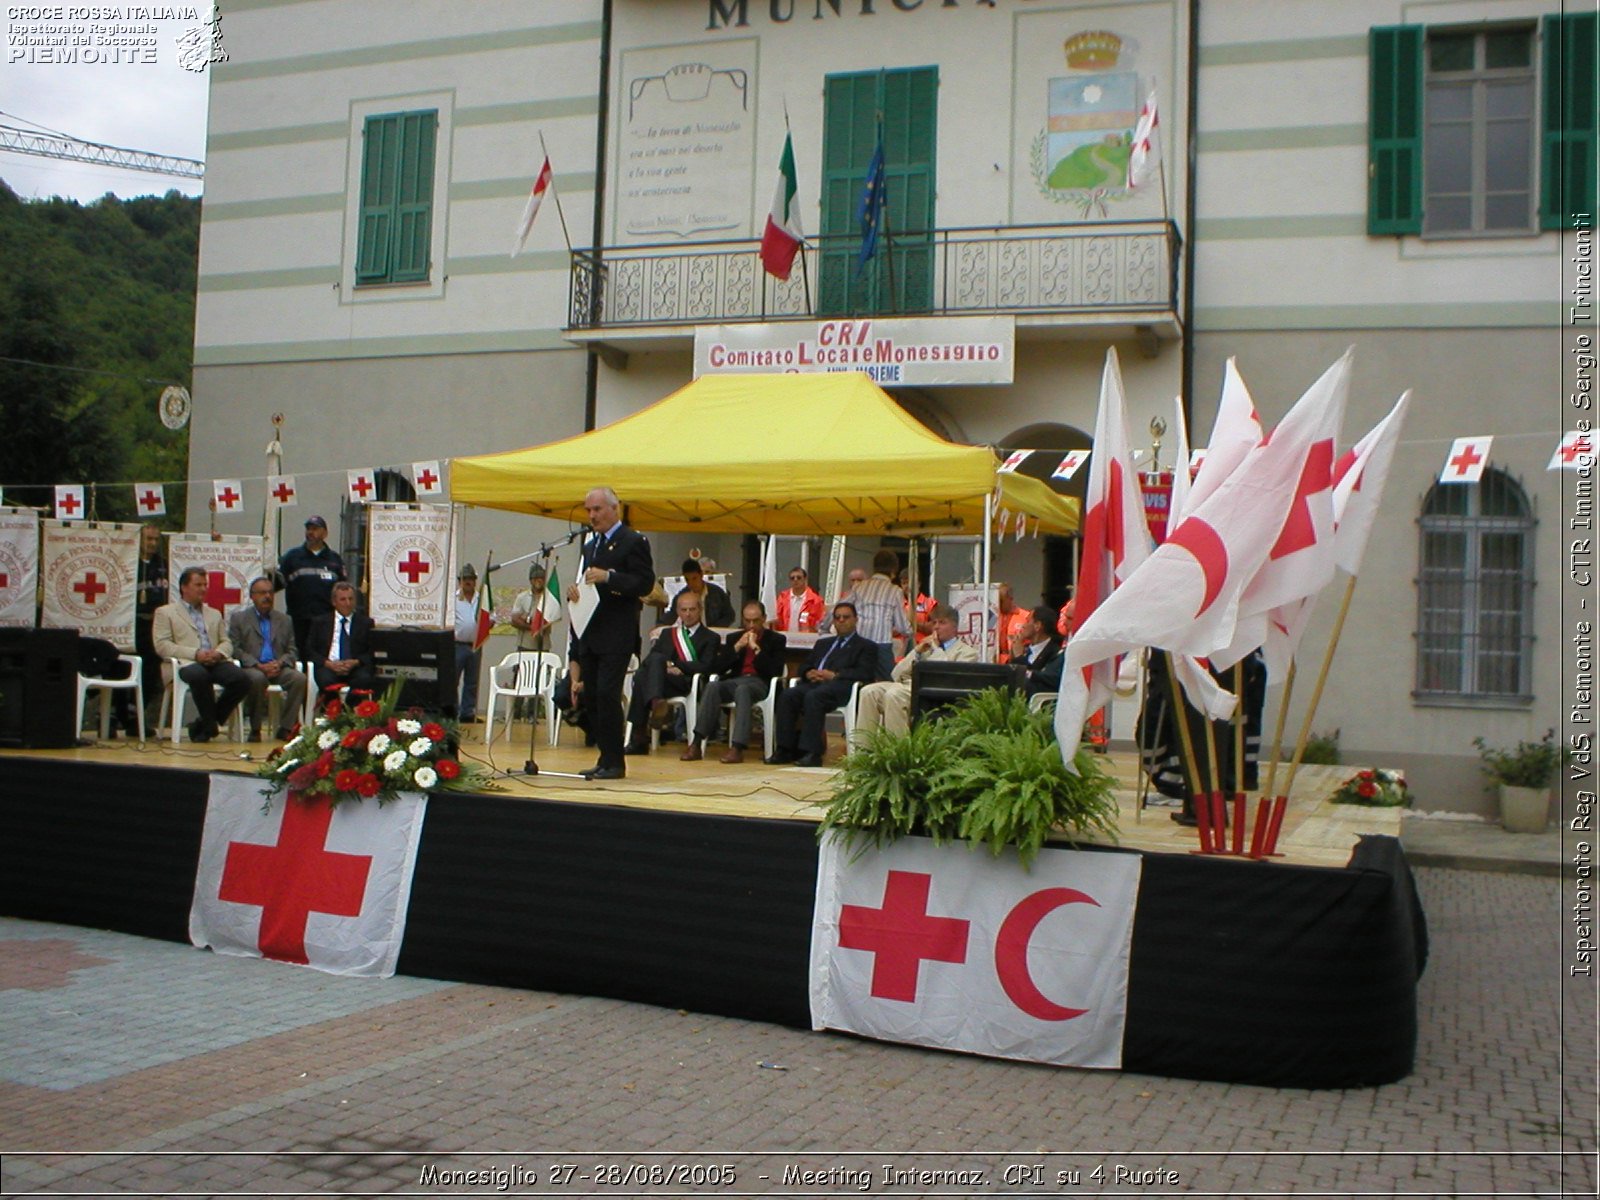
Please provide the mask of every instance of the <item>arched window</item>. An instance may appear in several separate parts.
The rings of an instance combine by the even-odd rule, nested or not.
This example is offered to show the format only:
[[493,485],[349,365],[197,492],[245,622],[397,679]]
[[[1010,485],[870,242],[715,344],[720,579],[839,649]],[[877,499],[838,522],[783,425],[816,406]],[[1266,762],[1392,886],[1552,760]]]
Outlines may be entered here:
[[1524,490],[1504,472],[1489,467],[1477,484],[1435,483],[1424,501],[1420,522],[1416,698],[1423,700],[1531,701],[1531,673],[1534,518]]

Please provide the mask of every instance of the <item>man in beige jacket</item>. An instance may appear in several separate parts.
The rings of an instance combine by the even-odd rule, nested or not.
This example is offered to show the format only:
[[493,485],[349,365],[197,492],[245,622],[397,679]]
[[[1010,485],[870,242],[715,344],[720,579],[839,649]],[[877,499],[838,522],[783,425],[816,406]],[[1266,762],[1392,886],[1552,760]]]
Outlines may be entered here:
[[[178,659],[182,664],[177,673],[189,688],[200,717],[188,727],[191,740],[201,744],[215,737],[221,725],[249,691],[249,680],[243,670],[231,660],[232,646],[225,633],[221,615],[204,604],[208,576],[203,568],[193,567],[183,570],[177,585],[178,599],[157,609],[153,618],[152,639],[155,651],[163,660]],[[163,661],[163,676],[170,680],[172,665]],[[181,721],[181,713],[173,712],[172,721]]]
[[880,725],[892,733],[908,733],[912,687],[911,674],[917,660],[978,662],[977,649],[958,637],[959,617],[949,605],[939,604],[931,612],[932,634],[903,657],[894,667],[889,681],[870,684],[861,689],[853,741],[858,741],[870,730]]

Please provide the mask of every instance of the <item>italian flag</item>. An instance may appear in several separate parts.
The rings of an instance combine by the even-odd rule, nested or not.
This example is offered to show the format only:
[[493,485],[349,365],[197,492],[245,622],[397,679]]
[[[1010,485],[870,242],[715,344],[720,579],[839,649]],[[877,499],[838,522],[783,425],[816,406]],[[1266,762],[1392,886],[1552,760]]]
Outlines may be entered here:
[[475,597],[477,603],[475,635],[473,645],[474,651],[481,649],[488,639],[494,625],[492,593],[486,571],[483,586],[477,589]]
[[774,197],[761,243],[761,260],[767,273],[781,280],[787,280],[803,237],[798,213],[796,171],[791,136],[787,134],[780,162]]

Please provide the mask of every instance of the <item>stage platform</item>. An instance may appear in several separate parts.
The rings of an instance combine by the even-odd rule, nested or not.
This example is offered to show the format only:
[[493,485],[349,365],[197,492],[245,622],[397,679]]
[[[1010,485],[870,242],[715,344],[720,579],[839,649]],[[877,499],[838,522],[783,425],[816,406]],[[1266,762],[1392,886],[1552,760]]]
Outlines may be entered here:
[[[403,974],[597,995],[804,1027],[810,1024],[807,978],[818,859],[816,825],[833,770],[680,762],[675,744],[629,760],[628,780],[601,784],[522,772],[528,727],[484,750],[478,726],[469,728],[462,755],[508,770],[483,794],[442,794],[429,802],[398,969]],[[1398,840],[1399,812],[1329,805],[1325,798],[1354,767],[1304,769],[1290,803],[1276,861],[1196,856],[1197,834],[1172,822],[1166,807],[1137,811],[1133,757],[1113,753],[1122,813],[1120,843],[1095,849],[1144,855],[1129,973],[1123,1069],[1148,1073],[1298,1087],[1354,1087],[1393,1081],[1411,1072],[1416,1040],[1416,984],[1426,958],[1426,927]],[[117,741],[63,751],[0,751],[0,913],[185,941],[210,772],[248,771],[269,747],[211,743],[200,747]],[[594,762],[571,730],[560,748],[537,747],[542,771],[575,771]]]

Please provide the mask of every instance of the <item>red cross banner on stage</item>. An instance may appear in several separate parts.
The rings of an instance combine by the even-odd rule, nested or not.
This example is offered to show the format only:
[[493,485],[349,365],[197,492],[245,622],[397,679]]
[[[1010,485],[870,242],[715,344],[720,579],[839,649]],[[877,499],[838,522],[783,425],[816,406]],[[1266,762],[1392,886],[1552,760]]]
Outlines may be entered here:
[[368,506],[370,582],[369,613],[379,625],[443,628],[452,624],[455,569],[451,508],[444,506],[376,503]]
[[244,511],[244,497],[241,479],[219,479],[214,481],[213,492],[215,511],[220,514],[236,514]]
[[85,490],[83,485],[57,485],[54,490],[54,510],[56,519],[66,521],[87,519],[87,508],[85,502]]
[[298,502],[295,477],[291,475],[268,475],[267,480],[267,493],[266,504],[269,509],[297,506]]
[[260,535],[228,535],[214,541],[210,535],[185,533],[170,535],[168,550],[169,577],[175,581],[188,567],[200,567],[207,573],[205,604],[227,617],[234,610],[247,602],[250,581],[264,574],[265,541]]
[[157,483],[134,483],[133,488],[135,511],[142,520],[165,515],[164,485]]
[[1477,483],[1481,477],[1490,454],[1493,436],[1475,436],[1454,439],[1439,477],[1440,483]]
[[37,513],[27,508],[0,508],[0,628],[33,628],[35,624],[37,583],[39,563],[39,521]]
[[1090,456],[1091,451],[1085,449],[1069,450],[1052,473],[1052,478],[1058,478],[1064,480],[1071,480]]
[[1569,431],[1563,437],[1548,465],[1547,470],[1575,470],[1592,469],[1596,459],[1596,434],[1591,431]]
[[442,470],[439,461],[413,463],[412,470],[414,487],[418,496],[439,496],[444,494]]
[[347,471],[348,496],[351,502],[357,504],[366,504],[376,500],[376,489],[374,472],[369,469]]
[[381,808],[375,801],[348,801],[331,808],[323,798],[308,803],[292,793],[275,798],[264,812],[261,782],[251,777],[214,773],[211,782],[189,924],[191,943],[218,953],[304,964],[335,975],[393,976],[405,927],[411,881],[426,808],[426,795],[408,792]]
[[84,636],[104,638],[124,650],[133,650],[139,525],[133,524],[63,522],[50,520],[43,522],[43,545],[39,561],[43,584],[42,627],[76,629]]
[[831,837],[821,846],[810,960],[810,1002],[813,1025],[898,1042],[1067,1066],[1109,1068],[1121,1067],[1131,940],[1141,869],[1139,855],[1044,849],[1025,871],[1011,851],[997,859],[963,845],[938,847],[928,839],[910,838],[858,855]]

